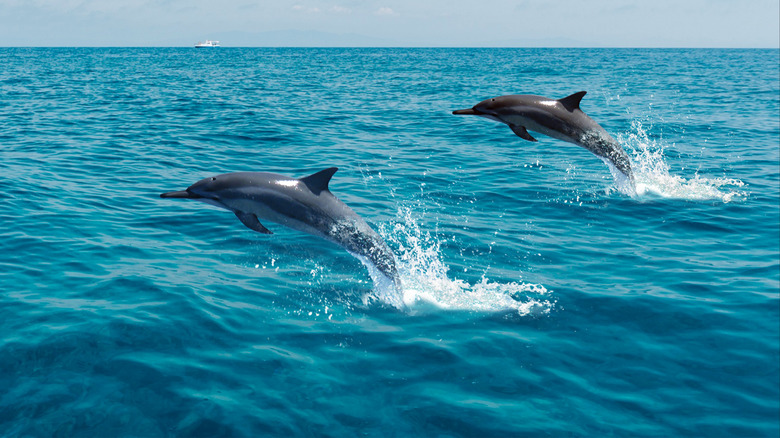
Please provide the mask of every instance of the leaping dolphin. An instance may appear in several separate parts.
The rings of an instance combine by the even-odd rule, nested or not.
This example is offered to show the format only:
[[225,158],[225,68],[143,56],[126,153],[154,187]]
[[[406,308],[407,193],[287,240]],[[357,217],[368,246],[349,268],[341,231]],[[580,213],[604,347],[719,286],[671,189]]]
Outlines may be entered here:
[[379,235],[358,215],[329,191],[329,181],[338,168],[332,167],[303,178],[297,179],[277,174],[261,172],[240,172],[223,174],[203,179],[190,186],[186,190],[163,193],[159,197],[194,199],[232,211],[245,226],[260,233],[273,234],[259,220],[267,220],[326,239],[343,247],[367,266],[375,282],[384,280],[376,278],[374,268],[397,292],[390,297],[384,297],[397,307],[404,307],[400,298],[401,284],[393,253]]
[[580,109],[580,102],[587,92],[581,91],[564,98],[556,100],[534,95],[508,95],[487,99],[468,109],[454,110],[453,115],[476,115],[507,124],[517,136],[529,141],[536,142],[537,140],[529,134],[528,130],[542,133],[548,136],[584,147],[610,164],[627,178],[632,190],[634,186],[634,177],[628,156],[618,142],[606,132],[603,128]]

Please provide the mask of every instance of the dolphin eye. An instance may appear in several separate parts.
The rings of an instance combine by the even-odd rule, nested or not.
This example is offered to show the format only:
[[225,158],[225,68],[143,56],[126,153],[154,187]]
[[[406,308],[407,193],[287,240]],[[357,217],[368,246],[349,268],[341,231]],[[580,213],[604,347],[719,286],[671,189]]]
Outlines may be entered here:
[[214,181],[216,180],[216,177],[212,177],[211,180]]
[[495,98],[491,98],[491,102],[494,102],[495,100]]

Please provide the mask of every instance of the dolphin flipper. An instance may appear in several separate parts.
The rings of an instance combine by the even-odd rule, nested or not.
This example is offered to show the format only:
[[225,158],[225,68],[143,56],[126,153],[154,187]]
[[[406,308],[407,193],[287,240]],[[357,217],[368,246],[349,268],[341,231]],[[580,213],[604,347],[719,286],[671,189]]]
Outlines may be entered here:
[[236,211],[235,214],[240,221],[247,227],[252,230],[265,234],[274,234],[261,224],[255,214]]
[[533,137],[529,134],[527,130],[524,126],[512,125],[511,124],[509,125],[512,131],[518,136],[526,140],[534,142],[535,142],[539,141]]

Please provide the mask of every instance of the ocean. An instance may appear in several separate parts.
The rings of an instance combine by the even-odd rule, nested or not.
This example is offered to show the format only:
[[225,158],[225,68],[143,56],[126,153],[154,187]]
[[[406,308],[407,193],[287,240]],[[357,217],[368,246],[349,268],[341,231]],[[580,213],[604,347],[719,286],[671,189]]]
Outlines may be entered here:
[[[155,437],[362,436],[377,437],[602,436],[777,437],[780,433],[780,62],[778,49],[344,49],[226,47],[204,50],[189,48],[1,48],[0,66],[0,437]],[[391,298],[374,283],[367,267],[337,244],[266,221],[270,236],[248,229],[230,212],[197,201],[161,199],[160,193],[183,189],[205,177],[239,171],[271,172],[297,178],[338,166],[329,190],[376,229],[394,254],[404,289]],[[587,90],[580,107],[623,145],[635,170],[637,191],[620,190],[604,162],[583,148],[539,134],[535,143],[520,139],[505,124],[451,113],[500,94],[532,94],[558,98]]]

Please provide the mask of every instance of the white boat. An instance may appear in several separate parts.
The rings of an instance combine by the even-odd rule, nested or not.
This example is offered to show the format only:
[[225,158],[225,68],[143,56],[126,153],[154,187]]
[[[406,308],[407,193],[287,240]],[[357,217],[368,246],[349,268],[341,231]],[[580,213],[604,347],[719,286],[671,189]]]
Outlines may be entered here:
[[198,48],[219,47],[219,41],[209,40],[204,41],[206,42],[199,42],[195,44],[195,47]]

